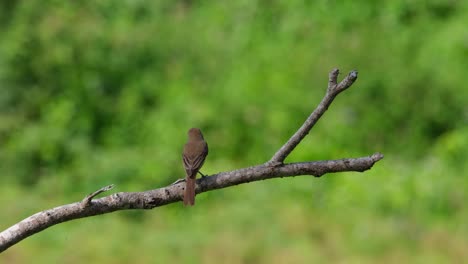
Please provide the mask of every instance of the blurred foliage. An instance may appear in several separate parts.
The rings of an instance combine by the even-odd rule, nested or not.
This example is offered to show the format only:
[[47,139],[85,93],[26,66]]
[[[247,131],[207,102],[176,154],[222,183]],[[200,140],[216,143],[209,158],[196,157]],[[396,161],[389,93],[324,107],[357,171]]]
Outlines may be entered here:
[[[187,130],[193,126],[202,128],[210,146],[210,154],[203,170],[209,174],[264,162],[284,143],[316,106],[325,92],[329,70],[337,66],[344,74],[355,67],[359,72],[359,79],[351,89],[340,95],[311,133],[289,157],[288,161],[331,159],[382,152],[386,158],[364,175],[340,174],[309,183],[309,178],[257,183],[201,195],[198,199],[203,205],[187,212],[178,205],[141,214],[133,212],[74,222],[46,232],[8,252],[11,263],[22,263],[42,254],[41,262],[65,262],[59,255],[88,239],[90,225],[93,229],[133,227],[118,234],[109,232],[76,253],[68,263],[81,263],[85,260],[126,263],[137,257],[124,241],[103,245],[110,235],[130,240],[146,249],[136,262],[152,261],[150,245],[159,248],[162,262],[213,262],[223,256],[230,263],[302,263],[311,261],[394,262],[398,259],[431,263],[468,261],[468,254],[457,249],[468,247],[468,211],[462,205],[467,198],[466,161],[468,154],[468,90],[464,79],[468,65],[468,6],[465,1],[450,0],[346,1],[150,1],[128,0],[72,1],[36,0],[0,2],[0,155],[2,204],[11,202],[2,216],[3,228],[36,211],[75,199],[104,185],[116,183],[120,191],[139,191],[162,186],[184,176],[180,157]],[[181,229],[187,219],[200,230]],[[270,231],[259,227],[265,219],[272,220]],[[155,237],[146,237],[147,229],[155,230]],[[44,242],[50,246],[44,256],[41,246]],[[15,200],[25,196],[35,195],[36,199]],[[210,224],[212,218],[228,225]],[[62,237],[72,228],[73,235]],[[442,242],[446,248],[435,247]]]

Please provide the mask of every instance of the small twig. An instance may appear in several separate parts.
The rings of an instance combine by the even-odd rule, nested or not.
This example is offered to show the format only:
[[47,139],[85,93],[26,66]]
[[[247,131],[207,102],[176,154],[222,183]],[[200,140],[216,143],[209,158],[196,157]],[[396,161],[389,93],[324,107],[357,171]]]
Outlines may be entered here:
[[170,185],[174,185],[177,184],[181,182],[185,182],[187,180],[184,178],[182,178],[175,181],[175,182]]
[[325,112],[338,94],[350,87],[354,82],[357,78],[357,71],[352,71],[337,85],[337,78],[339,74],[339,69],[334,69],[330,72],[329,77],[328,88],[325,96],[317,107],[307,119],[301,127],[296,132],[274,155],[265,165],[272,166],[277,166],[282,165],[286,158],[302,140],[310,131],[320,118]]
[[[175,182],[170,185],[174,185],[177,184],[181,182],[185,182],[187,180],[184,178],[182,178],[175,181]],[[203,172],[198,171],[198,172],[201,176],[203,178],[207,176],[202,173]]]
[[112,184],[101,188],[94,192],[86,196],[81,202],[82,206],[85,207],[89,206],[90,205],[93,198],[101,193],[108,191],[114,188],[114,186],[116,185]]

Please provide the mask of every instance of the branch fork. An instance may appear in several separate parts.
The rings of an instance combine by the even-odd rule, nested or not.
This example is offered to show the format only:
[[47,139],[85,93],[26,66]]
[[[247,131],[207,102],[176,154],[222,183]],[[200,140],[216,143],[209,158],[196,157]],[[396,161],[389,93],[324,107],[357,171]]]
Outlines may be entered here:
[[114,186],[116,185],[112,184],[101,188],[94,192],[88,195],[81,201],[82,207],[87,207],[91,205],[91,202],[94,197],[102,193],[110,190],[114,188]]
[[327,91],[325,96],[316,108],[306,120],[302,126],[296,132],[274,155],[265,165],[272,166],[278,166],[282,165],[287,156],[292,152],[295,148],[310,131],[320,118],[325,112],[338,94],[350,87],[356,80],[358,75],[357,71],[353,70],[339,83],[337,83],[337,79],[339,74],[339,70],[335,68],[329,74],[329,79]]

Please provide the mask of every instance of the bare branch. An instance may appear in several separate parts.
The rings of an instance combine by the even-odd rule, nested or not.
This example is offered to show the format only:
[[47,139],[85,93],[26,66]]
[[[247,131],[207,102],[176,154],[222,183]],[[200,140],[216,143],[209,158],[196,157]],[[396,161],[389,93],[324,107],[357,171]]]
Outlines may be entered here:
[[[0,233],[0,253],[23,239],[54,225],[67,221],[97,215],[109,213],[119,210],[136,209],[150,209],[183,200],[183,192],[185,187],[185,183],[179,183],[162,188],[141,192],[123,192],[117,193],[95,200],[87,206],[83,207],[83,202],[78,202],[57,207],[37,213],[25,219]],[[310,162],[293,163],[275,167],[260,165],[228,172],[219,173],[215,175],[197,179],[196,194],[250,182],[281,177],[286,177],[302,175],[310,175],[318,177],[328,173],[347,171],[355,171],[362,172],[369,169],[378,161],[383,158],[383,154],[377,153],[368,157]]]
[[[341,82],[337,84],[338,68],[330,72],[327,92],[322,101],[301,127],[291,138],[273,157],[270,161],[264,164],[232,171],[219,173],[211,176],[198,179],[196,186],[196,194],[250,182],[281,177],[286,177],[302,175],[310,175],[319,177],[327,173],[350,171],[362,172],[371,168],[375,163],[383,158],[383,154],[377,153],[367,157],[320,161],[283,164],[284,160],[287,156],[308,133],[313,126],[326,110],[333,100],[338,94],[351,86],[357,77],[357,72],[353,71]],[[185,182],[180,180],[166,187],[142,192],[121,192],[97,199],[92,199],[97,195],[113,188],[113,185],[106,186],[86,196],[82,201],[57,207],[37,213],[23,220],[0,233],[0,253],[22,240],[51,226],[67,221],[97,215],[109,213],[119,210],[136,209],[150,209],[183,200]]]
[[310,131],[320,118],[325,112],[338,94],[350,87],[354,82],[357,78],[357,71],[352,71],[347,75],[343,81],[337,84],[337,78],[339,73],[339,69],[333,69],[329,75],[329,80],[327,92],[325,96],[317,107],[307,119],[304,123],[294,135],[282,146],[267,163],[267,165],[274,166],[282,164],[286,158],[302,140]]
[[353,70],[336,86],[336,92],[337,94],[343,91],[348,88],[354,83],[358,76],[358,72],[355,70]]

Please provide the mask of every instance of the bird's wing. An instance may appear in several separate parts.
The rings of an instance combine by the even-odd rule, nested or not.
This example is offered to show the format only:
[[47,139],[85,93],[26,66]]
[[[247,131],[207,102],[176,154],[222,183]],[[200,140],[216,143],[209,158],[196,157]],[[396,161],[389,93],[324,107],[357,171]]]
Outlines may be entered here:
[[183,161],[187,175],[191,177],[195,177],[194,176],[199,170],[202,166],[208,153],[208,147],[206,143],[207,142],[202,141],[202,142],[198,143],[196,147],[196,149],[199,151],[195,151],[196,155],[183,155]]

